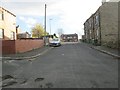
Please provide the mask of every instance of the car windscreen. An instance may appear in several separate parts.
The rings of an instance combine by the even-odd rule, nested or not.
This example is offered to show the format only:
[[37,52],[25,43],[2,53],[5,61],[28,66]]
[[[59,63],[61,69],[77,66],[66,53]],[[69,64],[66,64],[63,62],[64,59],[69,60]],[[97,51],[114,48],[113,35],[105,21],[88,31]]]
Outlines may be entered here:
[[59,39],[53,39],[53,41],[59,41]]

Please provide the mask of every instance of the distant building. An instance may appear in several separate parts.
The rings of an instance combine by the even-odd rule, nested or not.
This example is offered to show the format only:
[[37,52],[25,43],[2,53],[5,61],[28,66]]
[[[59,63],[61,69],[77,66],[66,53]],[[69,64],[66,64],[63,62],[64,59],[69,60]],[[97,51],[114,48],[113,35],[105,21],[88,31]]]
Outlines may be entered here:
[[100,6],[96,12],[92,15],[90,16],[92,17],[88,18],[84,24],[84,33],[86,42],[91,43],[98,45],[102,45],[107,46],[113,48],[118,48],[118,2],[106,2],[101,6]]
[[18,33],[17,37],[18,39],[27,38],[31,38],[31,34],[30,34],[27,32],[23,33]]
[[62,41],[67,42],[78,42],[78,35],[76,34],[62,34],[61,37]]
[[16,40],[16,15],[15,15],[9,11],[1,7],[0,8],[0,39],[7,40]]

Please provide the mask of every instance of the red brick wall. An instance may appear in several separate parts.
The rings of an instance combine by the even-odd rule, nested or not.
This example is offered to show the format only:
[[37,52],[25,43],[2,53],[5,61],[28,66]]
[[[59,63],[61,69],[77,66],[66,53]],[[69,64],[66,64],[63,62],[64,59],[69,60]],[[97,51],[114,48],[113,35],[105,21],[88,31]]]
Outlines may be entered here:
[[42,40],[16,40],[16,53],[19,53],[29,51],[33,49],[39,48],[43,46],[44,45],[44,41]]
[[2,51],[2,54],[11,54],[20,53],[32,50],[33,49],[39,48],[43,46],[44,45],[44,41],[42,40],[1,40],[0,42],[2,42],[2,44],[0,46],[1,47],[3,48],[0,48],[0,51]]
[[11,54],[15,53],[15,41],[13,40],[6,40],[8,41],[4,40],[2,42],[2,54]]
[[0,58],[2,55],[1,56],[2,53],[2,40],[0,40]]

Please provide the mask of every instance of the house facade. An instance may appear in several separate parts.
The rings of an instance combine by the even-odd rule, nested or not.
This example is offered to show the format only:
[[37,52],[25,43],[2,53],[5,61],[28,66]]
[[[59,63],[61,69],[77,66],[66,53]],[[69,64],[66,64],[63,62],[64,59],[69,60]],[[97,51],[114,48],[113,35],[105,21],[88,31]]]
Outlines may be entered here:
[[62,41],[67,42],[78,42],[78,36],[75,32],[75,34],[62,34],[61,37]]
[[96,12],[88,19],[86,21],[84,24],[84,33],[86,42],[91,43],[98,45],[102,45],[107,46],[113,48],[118,48],[118,2],[106,2],[101,6],[100,6]]
[[15,15],[7,10],[1,7],[0,8],[0,39],[5,40],[16,40],[16,15]]

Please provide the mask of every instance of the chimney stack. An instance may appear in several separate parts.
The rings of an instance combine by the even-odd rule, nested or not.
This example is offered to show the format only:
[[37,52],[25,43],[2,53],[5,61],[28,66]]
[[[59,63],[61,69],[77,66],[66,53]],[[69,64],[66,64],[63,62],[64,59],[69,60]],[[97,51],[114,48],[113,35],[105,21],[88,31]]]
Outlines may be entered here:
[[102,4],[104,4],[106,1],[107,0],[102,0]]

